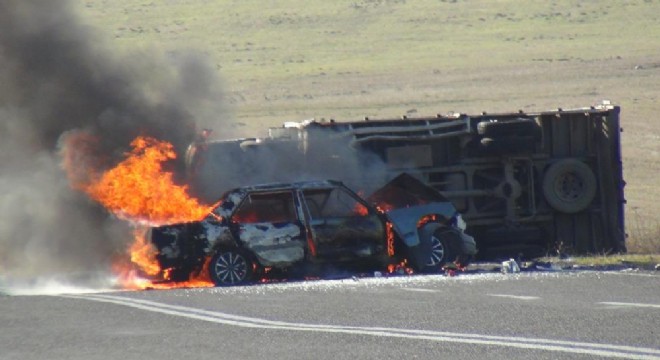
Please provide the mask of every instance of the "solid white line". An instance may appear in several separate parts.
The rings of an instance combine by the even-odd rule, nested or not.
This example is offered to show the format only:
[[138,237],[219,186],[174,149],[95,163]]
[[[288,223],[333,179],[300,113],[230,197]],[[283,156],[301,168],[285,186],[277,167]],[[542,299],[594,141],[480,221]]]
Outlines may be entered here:
[[622,275],[629,276],[650,277],[656,277],[656,278],[660,279],[660,275],[655,274],[651,273],[637,273],[633,272],[613,271],[603,271],[605,272],[601,272],[601,274],[612,275]]
[[652,308],[660,308],[660,304],[654,304],[636,303],[616,302],[599,302],[599,304],[616,306],[631,307]]
[[504,294],[486,294],[489,296],[498,297],[509,298],[513,299],[529,301],[530,300],[536,300],[540,299],[540,297],[532,296],[523,296]]
[[660,350],[655,349],[618,345],[575,342],[558,340],[495,336],[449,332],[373,327],[338,326],[317,324],[294,323],[247,317],[155,302],[146,300],[132,299],[118,296],[102,295],[64,295],[64,297],[97,301],[132,307],[143,310],[239,327],[297,331],[304,331],[334,333],[428,340],[433,341],[500,346],[538,350],[556,351],[619,358],[660,360]]
[[439,291],[437,290],[422,288],[407,288],[405,287],[400,289],[413,292],[420,292],[435,293]]

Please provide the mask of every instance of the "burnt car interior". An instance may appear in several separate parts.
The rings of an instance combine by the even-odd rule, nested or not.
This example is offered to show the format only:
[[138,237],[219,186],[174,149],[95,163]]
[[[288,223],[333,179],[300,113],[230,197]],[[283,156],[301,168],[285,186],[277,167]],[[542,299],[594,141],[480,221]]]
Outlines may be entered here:
[[330,188],[326,189],[310,189],[302,192],[310,214],[310,225],[317,248],[317,256],[321,258],[328,257],[354,256],[359,253],[370,255],[376,251],[383,237],[384,231],[382,224],[375,213],[370,214],[367,206],[360,201],[357,197],[341,188]]
[[296,214],[293,195],[292,191],[284,191],[286,192],[255,193],[248,195],[238,208],[232,219],[235,223],[273,223],[294,222],[298,220]]
[[366,215],[368,211],[367,207],[348,193],[337,188],[331,189],[321,189],[307,190],[303,192],[312,220],[316,219],[332,217],[344,217]]

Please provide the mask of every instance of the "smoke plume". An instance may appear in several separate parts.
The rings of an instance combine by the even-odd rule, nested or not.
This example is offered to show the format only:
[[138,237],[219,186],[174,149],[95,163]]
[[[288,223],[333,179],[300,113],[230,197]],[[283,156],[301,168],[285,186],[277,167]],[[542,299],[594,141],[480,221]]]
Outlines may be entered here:
[[[10,279],[79,273],[107,269],[113,257],[123,254],[131,237],[126,224],[116,220],[82,194],[72,189],[62,168],[62,151],[66,150],[70,159],[75,159],[76,173],[84,174],[91,165],[96,169],[113,166],[129,148],[129,144],[137,135],[146,135],[171,142],[180,153],[195,136],[197,125],[209,126],[216,119],[209,119],[208,114],[221,115],[218,83],[211,68],[201,58],[191,55],[171,56],[166,59],[145,53],[119,54],[92,28],[83,24],[73,10],[73,4],[68,0],[30,1],[17,0],[1,0],[0,5],[0,273]],[[79,148],[62,149],[78,142],[74,141],[80,135],[94,140]]]

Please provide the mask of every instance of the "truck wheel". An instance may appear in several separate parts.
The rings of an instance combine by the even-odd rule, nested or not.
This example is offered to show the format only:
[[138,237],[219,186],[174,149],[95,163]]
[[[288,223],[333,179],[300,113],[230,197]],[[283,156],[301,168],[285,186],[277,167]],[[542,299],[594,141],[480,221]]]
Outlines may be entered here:
[[534,120],[525,118],[519,118],[519,119],[496,121],[482,121],[477,124],[477,133],[483,137],[494,138],[514,136],[531,136],[535,137],[539,134],[539,130],[538,126]]
[[489,138],[485,137],[480,140],[481,149],[489,154],[494,155],[498,155],[512,153],[533,152],[535,148],[536,140],[533,136],[506,136],[508,137]]
[[220,249],[212,258],[209,264],[209,274],[212,281],[218,286],[228,286],[245,284],[251,281],[253,277],[253,264],[248,255],[244,252],[237,249]]
[[415,250],[415,254],[414,259],[411,264],[416,271],[423,273],[436,273],[442,271],[442,268],[446,263],[455,261],[460,253],[461,238],[459,234],[454,230],[446,228],[439,228],[429,236],[420,237],[420,244]]
[[552,164],[545,173],[543,181],[543,193],[548,204],[557,211],[570,214],[579,212],[587,208],[596,195],[597,183],[594,173],[588,165],[576,159],[565,159]]

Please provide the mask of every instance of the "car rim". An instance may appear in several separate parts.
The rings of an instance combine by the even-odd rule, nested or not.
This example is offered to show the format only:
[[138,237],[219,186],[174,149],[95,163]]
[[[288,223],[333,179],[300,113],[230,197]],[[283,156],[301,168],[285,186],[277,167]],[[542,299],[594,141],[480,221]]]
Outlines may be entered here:
[[438,265],[442,263],[444,259],[444,247],[440,239],[435,236],[431,236],[431,249],[429,261],[426,265],[429,266],[434,266]]
[[235,284],[245,280],[247,273],[248,265],[246,260],[242,255],[231,252],[227,252],[220,255],[214,265],[214,269],[218,280],[222,283],[229,284]]

